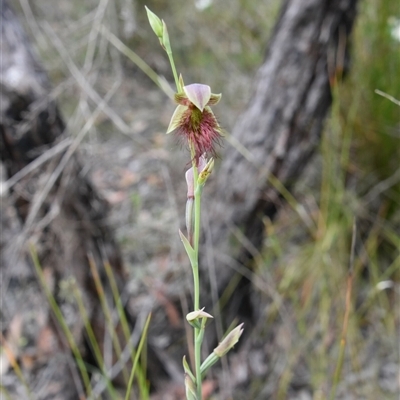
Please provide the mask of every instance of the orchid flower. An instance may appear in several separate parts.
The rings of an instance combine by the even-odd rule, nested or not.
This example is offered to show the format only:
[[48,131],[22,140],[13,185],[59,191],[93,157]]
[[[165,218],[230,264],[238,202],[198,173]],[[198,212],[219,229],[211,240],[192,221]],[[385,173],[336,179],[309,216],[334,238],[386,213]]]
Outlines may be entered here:
[[177,134],[186,139],[194,151],[194,160],[197,166],[201,156],[205,153],[215,156],[215,146],[219,141],[222,136],[222,131],[216,118],[209,105],[217,104],[220,100],[222,94],[212,94],[210,86],[196,83],[182,87],[184,92],[175,94],[175,100],[178,105],[171,119],[167,132],[167,134],[176,130]]

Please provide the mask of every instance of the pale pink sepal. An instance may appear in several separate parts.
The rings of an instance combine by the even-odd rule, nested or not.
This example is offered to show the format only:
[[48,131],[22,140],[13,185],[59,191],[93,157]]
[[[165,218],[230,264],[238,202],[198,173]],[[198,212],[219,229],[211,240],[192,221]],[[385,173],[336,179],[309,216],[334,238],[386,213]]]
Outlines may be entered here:
[[192,167],[186,171],[185,176],[187,184],[188,191],[187,192],[187,198],[193,198],[194,196],[194,184],[193,167]]
[[[189,198],[194,197],[194,184],[193,167],[192,167],[186,171],[185,176],[187,184],[188,189],[187,196]],[[198,167],[197,169],[199,174],[201,173],[207,164],[207,161],[204,154],[201,157],[200,155]]]
[[211,90],[210,86],[206,85],[200,84],[195,83],[184,87],[184,91],[187,97],[199,110],[203,112],[205,106],[209,103],[211,96]]

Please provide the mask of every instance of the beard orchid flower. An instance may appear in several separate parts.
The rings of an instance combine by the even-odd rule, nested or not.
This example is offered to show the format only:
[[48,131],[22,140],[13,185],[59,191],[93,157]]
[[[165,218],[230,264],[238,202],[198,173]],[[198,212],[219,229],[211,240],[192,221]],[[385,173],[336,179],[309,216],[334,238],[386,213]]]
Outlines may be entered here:
[[222,94],[212,94],[211,89],[208,85],[198,84],[192,84],[183,87],[183,92],[175,94],[175,100],[178,105],[171,119],[167,132],[167,134],[176,131],[177,135],[186,139],[192,151],[192,155],[197,167],[200,159],[203,154],[209,154],[215,157],[215,147],[219,142],[222,136],[222,131],[215,116],[210,107],[212,105],[217,104],[220,100]]

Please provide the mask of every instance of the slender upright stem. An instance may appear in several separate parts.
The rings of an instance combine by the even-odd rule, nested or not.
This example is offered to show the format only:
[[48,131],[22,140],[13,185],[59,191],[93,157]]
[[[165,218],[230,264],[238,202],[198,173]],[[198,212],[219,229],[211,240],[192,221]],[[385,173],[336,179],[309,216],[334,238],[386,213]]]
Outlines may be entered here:
[[[201,200],[202,188],[213,166],[213,159],[208,165],[206,175],[201,177],[201,184],[198,183],[199,174],[198,167],[199,157],[196,155],[194,143],[189,140],[189,144],[191,155],[193,170],[193,187],[189,186],[188,191],[190,190],[186,207],[186,223],[188,234],[188,239],[180,231],[180,235],[191,263],[193,275],[194,289],[194,311],[200,311],[200,293],[199,260],[200,224]],[[195,374],[192,373],[184,360],[184,368],[187,374],[185,380],[186,390],[190,391],[188,398],[193,399],[193,378],[195,378],[196,392],[196,400],[202,400],[201,354],[201,349],[207,317],[204,313],[200,318],[198,313],[196,318],[196,322],[190,322],[194,327],[194,352]],[[164,21],[159,18],[146,7],[147,12],[150,24],[153,30],[159,39],[162,47],[167,53],[173,74],[178,94],[183,92],[185,87],[183,81],[182,76],[178,77],[172,53],[167,27]],[[192,189],[194,194],[194,217],[193,214],[193,206]],[[198,111],[203,112],[204,105]],[[191,381],[186,381],[187,376]],[[215,128],[217,131],[218,123]],[[198,323],[201,318],[201,324]]]
[[181,89],[179,81],[178,76],[175,65],[172,53],[173,52],[169,49],[166,50],[170,63],[171,67],[174,77],[175,83],[177,88],[177,92],[181,92],[183,90]]
[[334,375],[332,387],[331,392],[330,400],[334,400],[336,395],[336,391],[339,383],[343,365],[344,360],[349,319],[351,308],[351,300],[353,283],[354,269],[354,261],[357,229],[356,220],[353,220],[353,230],[351,248],[350,259],[350,263],[349,270],[347,278],[347,284],[345,302],[345,311],[340,342],[338,359]]
[[198,186],[197,183],[198,174],[197,167],[193,167],[194,173],[193,173],[195,185],[194,196],[194,227],[193,244],[193,248],[195,252],[195,265],[193,265],[194,289],[194,309],[197,310],[200,308],[200,302],[199,279],[199,262],[198,258],[199,252],[200,225],[201,194],[201,187]]
[[[200,212],[201,188],[197,187],[195,191],[195,213],[194,236],[194,247],[196,254],[196,268],[193,268],[194,282],[194,289],[195,293],[194,306],[195,310],[200,309],[200,301],[199,278],[198,253],[199,245],[200,221]],[[195,360],[196,378],[197,394],[198,400],[202,400],[202,383],[200,367],[201,367],[201,347],[203,338],[204,328],[195,328]]]
[[[199,270],[199,250],[200,228],[201,193],[201,187],[197,184],[198,176],[198,171],[194,155],[195,155],[193,146],[191,145],[191,149],[193,169],[194,189],[194,227],[193,248],[195,252],[194,262],[192,266],[194,286],[194,310],[199,310],[200,308]],[[197,399],[202,400],[202,383],[200,366],[201,368],[201,349],[204,333],[204,327],[200,328],[195,328],[194,342],[195,358],[195,370],[197,394]]]

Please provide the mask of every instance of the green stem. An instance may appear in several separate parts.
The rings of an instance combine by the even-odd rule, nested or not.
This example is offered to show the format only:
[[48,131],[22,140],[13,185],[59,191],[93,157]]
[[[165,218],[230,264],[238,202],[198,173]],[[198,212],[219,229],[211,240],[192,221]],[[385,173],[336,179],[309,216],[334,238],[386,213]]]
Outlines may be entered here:
[[197,183],[198,179],[198,171],[195,158],[195,153],[194,146],[190,144],[191,153],[193,170],[194,190],[194,227],[193,244],[193,248],[195,253],[194,262],[192,266],[194,283],[194,310],[200,310],[200,302],[199,279],[199,249],[200,227],[200,220],[201,198],[201,187],[199,187]]
[[196,328],[195,331],[195,369],[196,381],[197,399],[200,400],[202,399],[202,389],[201,368],[201,347],[203,336],[201,333],[201,329]]
[[[194,285],[194,310],[200,310],[200,299],[199,276],[199,264],[198,260],[199,252],[200,226],[201,195],[202,188],[197,183],[198,177],[198,173],[193,146],[191,146],[194,186],[194,227],[193,248],[195,252],[194,262],[192,266]],[[197,399],[202,400],[202,389],[201,366],[201,349],[204,333],[204,327],[202,323],[201,328],[195,328],[194,342],[196,386],[197,390]]]
[[200,227],[200,220],[201,198],[201,187],[197,187],[197,174],[198,176],[197,168],[194,168],[195,191],[194,208],[194,225],[193,246],[195,253],[195,265],[193,265],[194,289],[194,310],[200,310],[200,301],[199,278],[199,256],[199,249]]
[[182,89],[180,86],[180,85],[176,69],[172,53],[172,51],[167,49],[166,51],[169,59],[174,78],[178,93],[182,91]]

